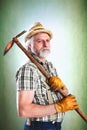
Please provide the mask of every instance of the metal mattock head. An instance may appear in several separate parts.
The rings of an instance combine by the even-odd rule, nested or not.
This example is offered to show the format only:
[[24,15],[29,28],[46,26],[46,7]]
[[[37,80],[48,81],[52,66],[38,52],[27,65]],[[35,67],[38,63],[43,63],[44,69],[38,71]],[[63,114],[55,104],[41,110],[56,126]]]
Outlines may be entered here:
[[14,43],[14,41],[10,41],[6,46],[4,50],[4,54],[2,55],[5,55],[10,49],[12,47]]
[[[6,46],[4,50],[4,54],[2,55],[5,55],[10,49],[13,45],[14,44],[14,40],[13,40],[9,42]],[[23,31],[17,35],[16,34],[16,38],[17,38],[24,34],[26,31],[25,30]]]

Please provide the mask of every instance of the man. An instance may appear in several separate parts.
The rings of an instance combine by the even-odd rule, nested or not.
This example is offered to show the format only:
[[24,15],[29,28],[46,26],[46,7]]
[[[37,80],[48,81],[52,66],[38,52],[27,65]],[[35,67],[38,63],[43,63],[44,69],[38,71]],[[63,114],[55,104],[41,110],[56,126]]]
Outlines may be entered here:
[[[47,80],[43,75],[38,69],[35,64],[30,61],[30,60],[18,70],[16,77],[17,85],[17,107],[19,116],[23,118],[27,118],[26,122],[25,123],[24,130],[61,130],[61,124],[63,120],[64,114],[67,111],[76,109],[78,106],[77,102],[74,96],[73,95],[68,95],[68,93],[68,91],[66,87],[63,83],[61,79],[59,78],[58,77],[56,70],[53,66],[51,62],[49,62],[46,60],[46,56],[50,53],[50,42],[52,38],[52,32],[44,27],[41,23],[38,22],[30,29],[26,37],[25,36],[25,41],[27,45],[27,50],[32,53],[33,57],[37,60],[50,75],[51,77]],[[65,95],[66,96],[67,94],[68,96],[67,97],[63,98],[63,96],[57,91],[60,90],[61,90],[64,96]]]

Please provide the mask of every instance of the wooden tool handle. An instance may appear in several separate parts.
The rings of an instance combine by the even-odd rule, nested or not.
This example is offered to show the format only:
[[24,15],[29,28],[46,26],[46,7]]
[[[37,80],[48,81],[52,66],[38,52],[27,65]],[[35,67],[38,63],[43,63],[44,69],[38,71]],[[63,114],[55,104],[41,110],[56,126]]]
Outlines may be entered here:
[[[50,76],[40,64],[35,60],[31,54],[31,53],[28,52],[22,45],[18,40],[16,37],[14,38],[13,39],[13,40],[19,47],[27,56],[38,68],[47,79],[51,77]],[[80,109],[80,108],[74,110],[85,120],[83,121],[86,121],[87,123],[87,117]],[[62,94],[60,90],[59,92],[64,96],[63,93]]]

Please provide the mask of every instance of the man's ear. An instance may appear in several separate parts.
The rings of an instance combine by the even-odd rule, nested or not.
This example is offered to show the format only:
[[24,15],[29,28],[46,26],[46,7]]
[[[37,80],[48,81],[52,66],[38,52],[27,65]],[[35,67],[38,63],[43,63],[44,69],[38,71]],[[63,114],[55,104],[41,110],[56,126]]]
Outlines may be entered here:
[[27,45],[30,47],[28,48],[31,48],[31,44]]
[[33,44],[31,42],[28,46],[28,48],[32,53],[33,51]]
[[28,44],[28,47],[31,51],[32,45],[31,44]]

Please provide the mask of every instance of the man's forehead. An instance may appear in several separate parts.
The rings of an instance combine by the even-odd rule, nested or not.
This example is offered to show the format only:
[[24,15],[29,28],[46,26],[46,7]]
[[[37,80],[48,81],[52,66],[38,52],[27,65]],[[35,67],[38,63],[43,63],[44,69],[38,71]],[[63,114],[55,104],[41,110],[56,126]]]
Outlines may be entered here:
[[42,31],[42,33],[38,33],[33,36],[35,40],[36,39],[41,39],[45,38],[46,39],[50,39],[50,37],[47,33],[43,33]]

